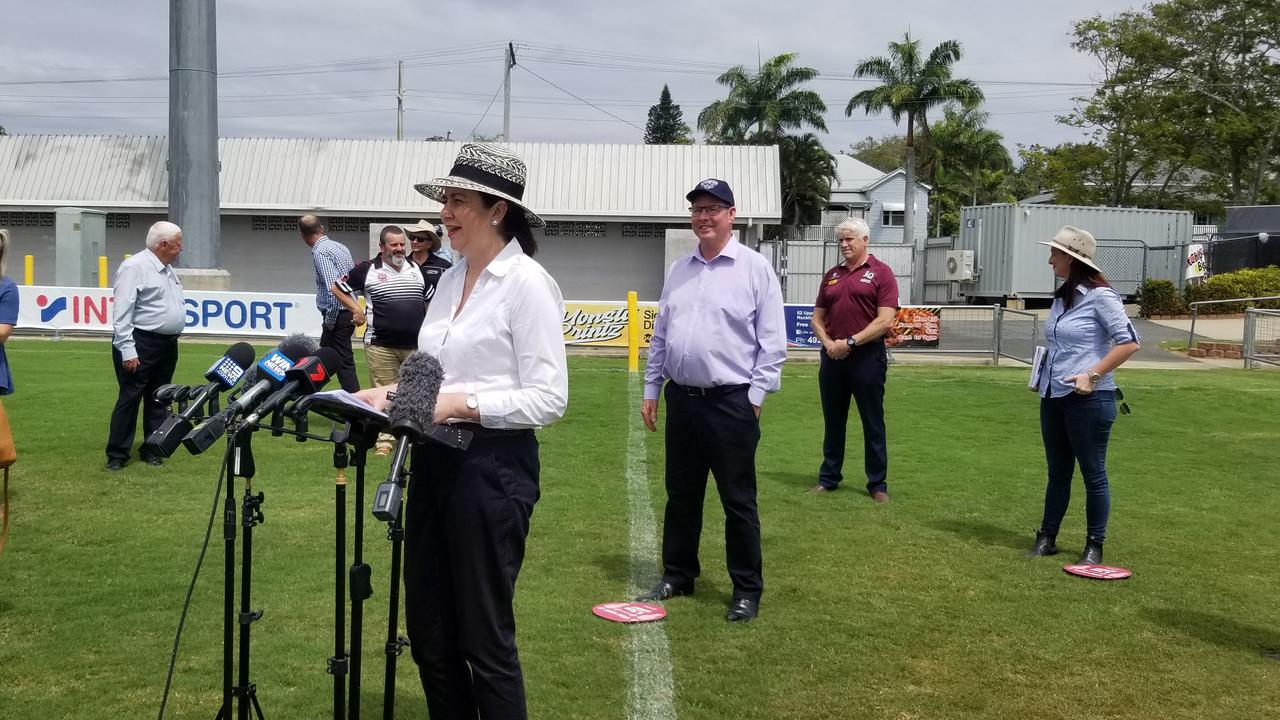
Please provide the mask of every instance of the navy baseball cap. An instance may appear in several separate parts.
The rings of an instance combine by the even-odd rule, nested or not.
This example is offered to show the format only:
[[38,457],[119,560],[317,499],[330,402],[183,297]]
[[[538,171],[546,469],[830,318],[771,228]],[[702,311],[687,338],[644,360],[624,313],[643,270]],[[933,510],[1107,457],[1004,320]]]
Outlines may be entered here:
[[708,194],[720,200],[725,203],[730,207],[736,207],[733,191],[725,181],[713,178],[709,178],[702,181],[692,190],[686,195],[686,199],[691,202],[700,194]]

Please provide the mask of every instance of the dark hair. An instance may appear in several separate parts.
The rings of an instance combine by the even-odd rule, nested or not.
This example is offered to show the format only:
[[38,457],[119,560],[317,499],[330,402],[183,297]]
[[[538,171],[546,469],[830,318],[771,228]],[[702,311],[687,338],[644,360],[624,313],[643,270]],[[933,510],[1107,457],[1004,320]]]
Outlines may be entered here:
[[521,208],[513,203],[502,199],[488,193],[480,192],[481,201],[485,208],[492,208],[500,200],[507,202],[508,211],[504,215],[500,228],[501,232],[505,238],[514,238],[518,241],[523,252],[530,257],[534,256],[537,250],[537,243],[532,234],[532,230]]
[[1112,287],[1102,272],[1088,265],[1074,257],[1069,256],[1071,260],[1067,277],[1063,283],[1054,293],[1054,297],[1062,299],[1064,311],[1073,308],[1077,287],[1084,286],[1089,288],[1104,287]]
[[313,235],[323,233],[324,227],[322,222],[319,217],[311,215],[307,215],[299,218],[298,225],[298,230],[305,235]]
[[402,227],[395,225],[387,225],[382,228],[379,237],[379,244],[383,246],[388,235],[407,235]]

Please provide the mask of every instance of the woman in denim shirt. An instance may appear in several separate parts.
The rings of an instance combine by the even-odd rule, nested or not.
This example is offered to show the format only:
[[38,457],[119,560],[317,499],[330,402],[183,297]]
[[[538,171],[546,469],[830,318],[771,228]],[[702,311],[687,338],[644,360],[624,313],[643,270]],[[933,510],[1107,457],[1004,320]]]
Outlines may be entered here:
[[1110,501],[1105,459],[1111,428],[1116,416],[1116,386],[1112,372],[1139,350],[1139,338],[1125,313],[1121,297],[1110,285],[1093,260],[1097,243],[1091,233],[1072,226],[1064,226],[1051,242],[1040,243],[1051,247],[1049,263],[1063,283],[1056,292],[1045,330],[1047,349],[1035,388],[1041,397],[1040,418],[1048,470],[1043,519],[1029,557],[1057,554],[1056,537],[1070,500],[1072,476],[1078,462],[1086,489],[1087,539],[1079,564],[1101,565]]

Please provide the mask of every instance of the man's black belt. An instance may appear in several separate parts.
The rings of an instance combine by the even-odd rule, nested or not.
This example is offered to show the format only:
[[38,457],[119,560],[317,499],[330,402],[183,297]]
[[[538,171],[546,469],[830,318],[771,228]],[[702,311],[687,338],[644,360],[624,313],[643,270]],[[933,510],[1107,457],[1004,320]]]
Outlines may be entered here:
[[167,340],[179,338],[180,334],[165,334],[138,328],[135,328],[133,333]]
[[749,384],[722,385],[703,388],[684,385],[671,381],[671,385],[676,388],[679,392],[692,396],[701,397],[718,397],[727,395],[744,390],[749,388]]

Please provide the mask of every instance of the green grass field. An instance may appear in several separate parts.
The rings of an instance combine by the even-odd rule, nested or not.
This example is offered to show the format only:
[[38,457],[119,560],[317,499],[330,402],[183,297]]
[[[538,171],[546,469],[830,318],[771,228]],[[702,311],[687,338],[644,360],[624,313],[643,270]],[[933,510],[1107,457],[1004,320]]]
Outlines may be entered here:
[[[1114,508],[1105,558],[1136,572],[1130,581],[1107,583],[1068,577],[1059,568],[1084,542],[1080,481],[1054,558],[1023,559],[1039,519],[1044,471],[1035,400],[1020,368],[892,367],[888,392],[892,504],[877,507],[859,489],[860,445],[854,420],[847,487],[830,496],[806,495],[820,459],[821,425],[814,364],[792,363],[764,411],[758,473],[766,584],[759,620],[741,627],[722,620],[731,589],[723,563],[722,517],[714,491],[709,491],[698,595],[671,601],[665,622],[678,718],[1162,718],[1277,718],[1280,706],[1280,637],[1280,374],[1122,370],[1120,379],[1135,414],[1118,419],[1110,450]],[[115,389],[106,342],[14,340],[7,345],[19,393],[5,400],[21,454],[13,476],[15,527],[0,566],[0,719],[147,718],[158,711],[175,626],[214,499],[219,453],[177,456],[161,469],[133,463],[120,473],[106,473],[102,448]],[[542,432],[542,486],[517,599],[520,643],[532,718],[629,718],[635,632],[591,616],[592,604],[626,597],[631,581],[627,432],[638,420],[623,359],[572,358],[570,411],[562,422]],[[329,447],[259,434],[255,447],[266,521],[255,530],[254,604],[266,614],[253,628],[253,677],[267,719],[330,717],[332,682],[324,667],[332,651],[334,474]],[[187,624],[166,717],[209,720],[220,705],[222,549],[219,517]],[[366,717],[380,717],[389,549],[383,525],[369,518],[364,549],[374,574],[374,596],[366,606],[363,707]],[[647,468],[652,511],[661,526],[662,436],[646,434],[646,458],[631,458],[630,468]],[[400,658],[398,718],[427,715],[408,653]],[[177,380],[194,381],[222,349],[220,345],[184,344]],[[386,473],[387,460],[372,458],[367,498]],[[657,557],[640,558],[656,573]]]

